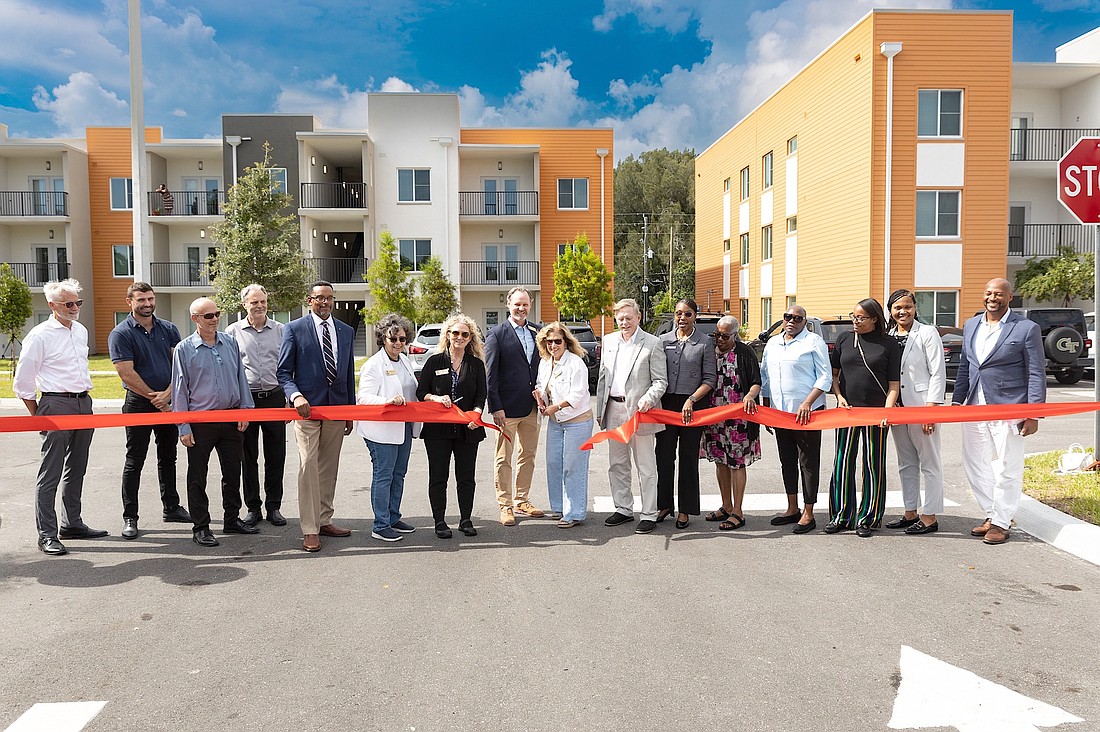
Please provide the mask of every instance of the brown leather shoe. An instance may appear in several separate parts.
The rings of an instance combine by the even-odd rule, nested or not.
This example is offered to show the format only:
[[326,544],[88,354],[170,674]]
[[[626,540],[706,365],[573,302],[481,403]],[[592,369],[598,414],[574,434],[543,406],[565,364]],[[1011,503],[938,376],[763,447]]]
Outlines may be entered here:
[[1009,531],[998,526],[991,524],[984,536],[983,543],[994,545],[1005,543],[1009,538]]
[[304,536],[302,547],[306,552],[318,552],[321,548],[321,544],[319,536],[316,534],[308,534]]
[[516,524],[513,508],[506,506],[500,507],[500,523],[504,526],[515,526]]
[[352,530],[334,525],[335,524],[329,524],[320,527],[319,531],[320,535],[331,537],[337,537],[339,538],[351,536]]
[[989,530],[992,524],[990,519],[986,519],[982,524],[974,528],[970,532],[972,536],[985,536]]

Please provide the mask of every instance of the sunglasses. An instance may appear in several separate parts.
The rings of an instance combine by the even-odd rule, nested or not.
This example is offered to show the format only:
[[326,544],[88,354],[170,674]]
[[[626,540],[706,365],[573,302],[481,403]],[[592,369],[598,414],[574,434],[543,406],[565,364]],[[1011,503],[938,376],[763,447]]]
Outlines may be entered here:
[[797,315],[789,313],[784,313],[782,317],[784,321],[787,321],[796,323],[800,323],[804,321],[805,317],[801,315]]
[[78,299],[78,300],[59,303],[58,304],[70,309],[77,308],[82,306],[84,301],[83,299]]
[[723,340],[732,338],[734,334],[724,333],[719,331],[715,331],[710,334],[710,338],[715,339],[723,339]]
[[564,340],[560,338],[556,339],[547,338],[545,342],[549,345],[560,345],[564,343]]
[[392,343],[406,343],[408,339],[404,336],[398,337],[393,337],[387,336],[387,340]]
[[471,338],[471,333],[467,331],[450,331],[450,335],[455,338]]
[[211,313],[194,314],[201,317],[206,320],[211,320],[218,319],[222,315],[221,311],[216,311]]

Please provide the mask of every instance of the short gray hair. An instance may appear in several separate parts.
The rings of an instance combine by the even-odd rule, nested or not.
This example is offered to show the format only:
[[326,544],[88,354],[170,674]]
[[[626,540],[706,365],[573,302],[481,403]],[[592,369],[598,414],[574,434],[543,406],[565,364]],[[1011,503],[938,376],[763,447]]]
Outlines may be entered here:
[[407,340],[407,343],[412,341],[414,336],[413,325],[408,319],[398,314],[391,313],[382,317],[375,328],[376,346],[382,347],[385,338],[393,334],[398,329],[403,330]]
[[259,290],[266,295],[268,294],[266,288],[259,284],[254,283],[246,286],[240,291],[240,298],[242,303],[246,302],[249,293],[253,290]]
[[63,302],[63,293],[67,292],[78,295],[82,290],[81,284],[75,279],[71,278],[67,278],[59,281],[50,281],[43,285],[43,294],[48,302]]
[[513,295],[521,293],[528,295],[529,300],[533,300],[530,291],[523,287],[517,286],[511,288],[508,292],[506,298],[506,302],[510,302],[513,296]]
[[635,299],[631,298],[625,298],[616,302],[613,307],[613,313],[617,313],[621,309],[628,307],[633,308],[638,315],[641,316],[641,309]]
[[189,315],[194,315],[198,313],[198,308],[205,304],[207,302],[214,302],[211,298],[205,297],[200,297],[194,300],[193,300],[189,307]]
[[718,320],[716,324],[717,327],[730,327],[736,334],[740,329],[740,324],[737,318],[731,315],[725,315]]

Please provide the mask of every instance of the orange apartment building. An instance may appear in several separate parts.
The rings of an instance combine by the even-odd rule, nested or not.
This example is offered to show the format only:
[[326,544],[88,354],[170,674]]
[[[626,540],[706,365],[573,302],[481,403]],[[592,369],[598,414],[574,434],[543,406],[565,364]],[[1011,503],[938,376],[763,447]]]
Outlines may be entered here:
[[1009,192],[1009,128],[1012,85],[1012,14],[1007,12],[873,10],[697,158],[696,292],[722,291],[725,309],[741,318],[751,334],[769,325],[794,301],[805,307],[811,315],[826,318],[848,314],[859,299],[872,296],[884,302],[889,291],[902,287],[916,291],[922,318],[955,327],[980,307],[980,297],[988,278],[1005,275]]

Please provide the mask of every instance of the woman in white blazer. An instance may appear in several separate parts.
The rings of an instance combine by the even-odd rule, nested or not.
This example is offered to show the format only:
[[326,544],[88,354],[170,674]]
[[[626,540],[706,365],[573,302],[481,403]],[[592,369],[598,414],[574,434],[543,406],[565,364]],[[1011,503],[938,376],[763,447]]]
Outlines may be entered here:
[[[421,424],[404,422],[358,421],[356,427],[357,434],[363,437],[371,456],[373,470],[371,497],[374,519],[371,538],[392,542],[402,540],[402,534],[415,532],[413,526],[401,520],[400,507],[413,437],[419,435]],[[413,325],[406,319],[394,313],[382,318],[375,329],[377,345],[381,348],[361,367],[357,404],[374,405],[388,404],[399,405],[416,401],[417,381],[412,363],[403,351],[413,336]]]
[[536,344],[542,357],[534,392],[539,412],[547,418],[546,459],[549,501],[552,517],[559,517],[558,528],[570,528],[584,521],[587,516],[589,452],[579,448],[592,434],[593,424],[587,367],[584,361],[585,352],[568,328],[558,321],[543,327],[536,337]]
[[[935,424],[895,425],[891,431],[896,446],[905,512],[903,516],[886,524],[887,529],[904,529],[905,533],[916,535],[932,533],[938,530],[937,514],[943,511],[944,496],[942,466],[940,455],[940,434]],[[936,327],[918,322],[914,294],[908,290],[900,289],[892,293],[887,301],[890,314],[889,333],[895,337],[902,348],[900,405],[905,406],[939,406],[944,403],[946,383],[946,367],[942,340]],[[920,485],[922,475],[924,479],[924,499],[922,507]]]

